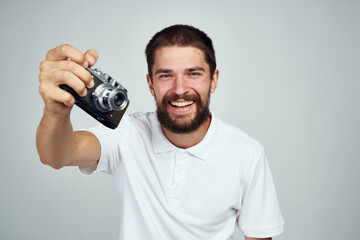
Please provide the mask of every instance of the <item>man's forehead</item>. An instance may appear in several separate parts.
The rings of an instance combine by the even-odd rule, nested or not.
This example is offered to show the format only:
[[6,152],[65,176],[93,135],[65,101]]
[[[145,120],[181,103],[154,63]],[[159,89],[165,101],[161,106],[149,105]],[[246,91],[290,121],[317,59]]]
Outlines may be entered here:
[[179,64],[185,68],[191,68],[199,66],[202,67],[209,67],[206,61],[204,52],[200,49],[192,46],[179,46],[173,45],[175,46],[170,46],[162,47],[156,50],[155,53],[154,63],[153,67],[160,68],[169,68],[172,66]]
[[191,45],[186,46],[172,45],[170,46],[163,46],[157,49],[156,48],[155,54],[158,54],[160,52],[165,52],[178,51],[185,50],[197,52],[200,54],[205,55],[202,49],[199,48]]

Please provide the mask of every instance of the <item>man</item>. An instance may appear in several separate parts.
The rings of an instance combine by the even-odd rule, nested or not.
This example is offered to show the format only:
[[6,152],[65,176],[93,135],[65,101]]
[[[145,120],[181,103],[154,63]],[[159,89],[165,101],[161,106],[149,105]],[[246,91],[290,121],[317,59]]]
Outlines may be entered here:
[[116,130],[107,129],[101,125],[91,128],[87,131],[73,131],[70,119],[70,112],[75,99],[68,93],[59,88],[59,84],[66,84],[73,88],[79,95],[86,96],[87,89],[93,86],[92,78],[85,68],[96,63],[99,54],[94,50],[89,50],[84,54],[69,45],[63,45],[49,51],[45,60],[40,65],[40,91],[45,103],[44,115],[39,126],[37,134],[37,148],[42,162],[56,169],[66,166],[79,166],[83,173],[105,172],[113,175],[116,183],[121,211],[120,239],[182,239],[231,239],[237,223],[247,239],[268,239],[282,232],[284,222],[281,216],[274,187],[262,146],[240,130],[221,121],[209,110],[210,94],[215,92],[218,81],[219,72],[216,68],[215,54],[211,39],[203,32],[193,27],[184,25],[174,25],[155,34],[146,47],[148,67],[147,83],[157,105],[156,113],[138,113],[124,116]]

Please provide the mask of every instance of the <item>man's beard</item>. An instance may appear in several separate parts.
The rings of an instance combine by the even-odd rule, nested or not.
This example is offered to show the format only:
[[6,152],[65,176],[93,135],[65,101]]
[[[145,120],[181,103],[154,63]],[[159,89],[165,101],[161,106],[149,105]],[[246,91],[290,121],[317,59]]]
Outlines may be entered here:
[[[161,125],[171,132],[178,134],[186,134],[191,133],[195,131],[209,118],[210,114],[209,108],[210,100],[210,90],[207,97],[203,102],[200,96],[197,92],[193,95],[186,95],[188,94],[179,95],[175,94],[170,96],[164,96],[160,104],[156,99],[156,95],[155,98],[157,109],[157,117]],[[192,119],[188,120],[186,116],[177,116],[173,120],[168,111],[169,103],[170,102],[179,100],[177,99],[181,99],[185,101],[194,101],[196,109],[196,116]]]

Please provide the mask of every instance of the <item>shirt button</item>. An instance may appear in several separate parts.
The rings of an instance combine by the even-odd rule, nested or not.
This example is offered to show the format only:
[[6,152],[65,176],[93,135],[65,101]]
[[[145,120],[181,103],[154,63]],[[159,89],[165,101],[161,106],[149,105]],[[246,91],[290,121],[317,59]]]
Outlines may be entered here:
[[176,159],[180,159],[178,160],[182,159],[185,159],[186,158],[186,154],[185,150],[180,150],[178,151],[177,151],[176,155]]
[[183,165],[183,160],[181,159],[176,159],[176,165],[178,166]]

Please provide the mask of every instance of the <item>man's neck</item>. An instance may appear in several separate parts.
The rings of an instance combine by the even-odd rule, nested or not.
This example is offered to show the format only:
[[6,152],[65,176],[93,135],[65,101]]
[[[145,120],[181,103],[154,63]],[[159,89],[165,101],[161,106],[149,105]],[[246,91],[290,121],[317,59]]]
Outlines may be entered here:
[[211,122],[211,114],[208,119],[195,131],[191,133],[184,134],[180,134],[174,133],[170,131],[162,126],[162,129],[165,135],[170,142],[177,147],[185,149],[194,146],[199,143],[203,139],[207,132]]

